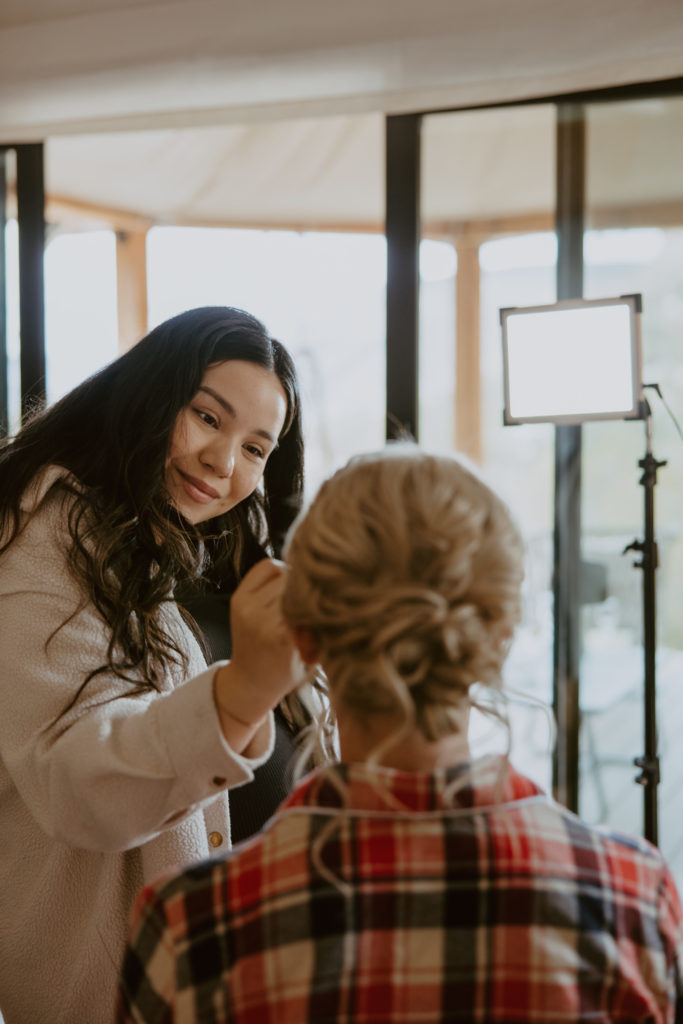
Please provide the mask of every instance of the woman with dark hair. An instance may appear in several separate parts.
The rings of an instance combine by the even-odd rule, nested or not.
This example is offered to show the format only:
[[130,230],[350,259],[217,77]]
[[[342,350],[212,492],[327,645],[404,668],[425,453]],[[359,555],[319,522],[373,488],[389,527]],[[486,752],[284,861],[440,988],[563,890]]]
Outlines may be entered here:
[[[248,783],[272,753],[276,733],[271,709],[283,704],[278,724],[291,723],[307,698],[290,695],[301,678],[301,666],[279,612],[284,566],[274,559],[302,501],[303,461],[300,403],[294,366],[288,353],[253,316],[233,308],[209,307],[182,313],[148,333],[136,346],[31,421],[0,449],[0,835],[0,1010],[8,1024],[42,1021],[81,1024],[109,1019],[131,901],[143,882],[168,867],[201,860],[230,846],[228,789]],[[206,594],[231,595],[232,658],[207,665],[197,627],[181,600],[191,607],[201,586]]]

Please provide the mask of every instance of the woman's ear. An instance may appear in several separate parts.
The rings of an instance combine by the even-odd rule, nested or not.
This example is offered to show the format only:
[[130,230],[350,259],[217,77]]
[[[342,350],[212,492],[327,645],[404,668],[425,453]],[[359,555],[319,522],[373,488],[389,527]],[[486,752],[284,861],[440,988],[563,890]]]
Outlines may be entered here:
[[306,627],[295,626],[291,630],[295,644],[302,660],[307,665],[314,665],[318,663],[319,659],[319,645],[313,631]]

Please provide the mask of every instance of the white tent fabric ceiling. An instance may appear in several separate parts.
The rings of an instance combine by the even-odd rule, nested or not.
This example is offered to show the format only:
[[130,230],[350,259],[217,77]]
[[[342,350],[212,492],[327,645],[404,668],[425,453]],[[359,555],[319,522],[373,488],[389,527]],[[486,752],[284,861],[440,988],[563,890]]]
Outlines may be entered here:
[[15,142],[78,131],[160,127],[329,113],[388,112],[488,103],[675,76],[683,73],[683,15],[679,0],[448,0],[217,0],[2,0],[0,7],[0,140]]
[[[378,228],[383,220],[383,114],[511,101],[579,90],[683,75],[683,10],[679,0],[515,0],[345,0],[173,0],[2,0],[0,7],[0,143],[47,139],[47,190],[56,196],[133,213],[153,223],[185,223]],[[430,117],[425,129],[425,219],[433,221],[550,211],[553,185],[552,107],[530,107]],[[624,140],[615,135],[618,180],[605,168],[604,181],[595,180],[597,203],[678,197],[673,169],[641,175],[648,149],[623,155]],[[680,124],[654,109],[649,130],[683,140]]]
[[[370,114],[243,125],[53,138],[47,143],[46,180],[49,195],[133,214],[142,222],[302,229],[381,230],[384,216],[384,128],[382,114]],[[440,230],[483,219],[550,215],[554,205],[554,106],[543,104],[431,116],[423,123],[422,214],[425,225]],[[589,124],[589,155],[599,149],[600,158],[589,164],[589,205],[608,214],[613,210],[614,227],[633,206],[649,208],[682,200],[679,168],[683,162],[683,99],[623,105],[607,105],[591,112]],[[651,152],[668,152],[670,160],[652,163]]]

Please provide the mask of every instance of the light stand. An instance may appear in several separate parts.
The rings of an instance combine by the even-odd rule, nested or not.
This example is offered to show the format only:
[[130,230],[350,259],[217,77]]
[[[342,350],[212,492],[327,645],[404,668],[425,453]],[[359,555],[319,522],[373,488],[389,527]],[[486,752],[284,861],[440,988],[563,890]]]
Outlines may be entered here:
[[646,454],[637,464],[644,470],[639,482],[644,488],[644,537],[643,541],[635,540],[625,548],[623,554],[632,549],[641,553],[641,559],[633,563],[635,567],[643,570],[643,635],[644,671],[644,756],[634,758],[634,764],[641,770],[635,781],[644,787],[644,836],[654,844],[658,844],[658,814],[657,789],[660,779],[656,717],[656,571],[658,564],[658,552],[654,532],[654,489],[657,479],[657,470],[666,465],[666,461],[657,461],[652,454],[652,429],[651,410],[648,401],[643,399],[641,404],[646,433]]
[[[643,296],[636,294],[607,299],[571,299],[552,304],[500,309],[503,352],[504,424],[553,423],[558,427],[578,427],[588,421],[644,419],[646,431],[646,453],[639,463],[645,498],[645,539],[634,541],[625,548],[642,554],[634,566],[643,570],[644,722],[645,753],[633,761],[640,771],[635,781],[644,787],[644,836],[653,843],[658,842],[657,795],[660,774],[657,747],[655,668],[656,654],[656,620],[655,579],[658,552],[654,536],[654,488],[659,467],[666,465],[653,457],[651,410],[643,395],[643,386],[659,390],[657,385],[643,385],[640,322]],[[577,577],[580,556],[575,552],[580,535],[580,448],[578,442],[573,448],[578,466],[556,485],[555,536],[564,536],[569,557],[559,557],[560,545],[556,542],[554,560],[554,690],[556,705],[563,712],[558,724],[566,739],[563,749],[558,745],[555,764],[558,778],[562,767],[565,778],[573,782],[579,756],[578,725],[580,714],[578,659],[576,655],[580,642]],[[556,473],[559,466],[556,446]]]

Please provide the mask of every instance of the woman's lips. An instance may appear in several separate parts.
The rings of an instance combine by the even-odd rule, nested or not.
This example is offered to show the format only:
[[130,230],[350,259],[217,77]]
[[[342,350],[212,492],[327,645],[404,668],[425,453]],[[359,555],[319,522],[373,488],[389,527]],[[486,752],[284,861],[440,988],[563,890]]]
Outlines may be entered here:
[[207,504],[221,497],[216,490],[198,479],[190,476],[178,470],[178,472],[186,492],[191,499],[202,504]]

